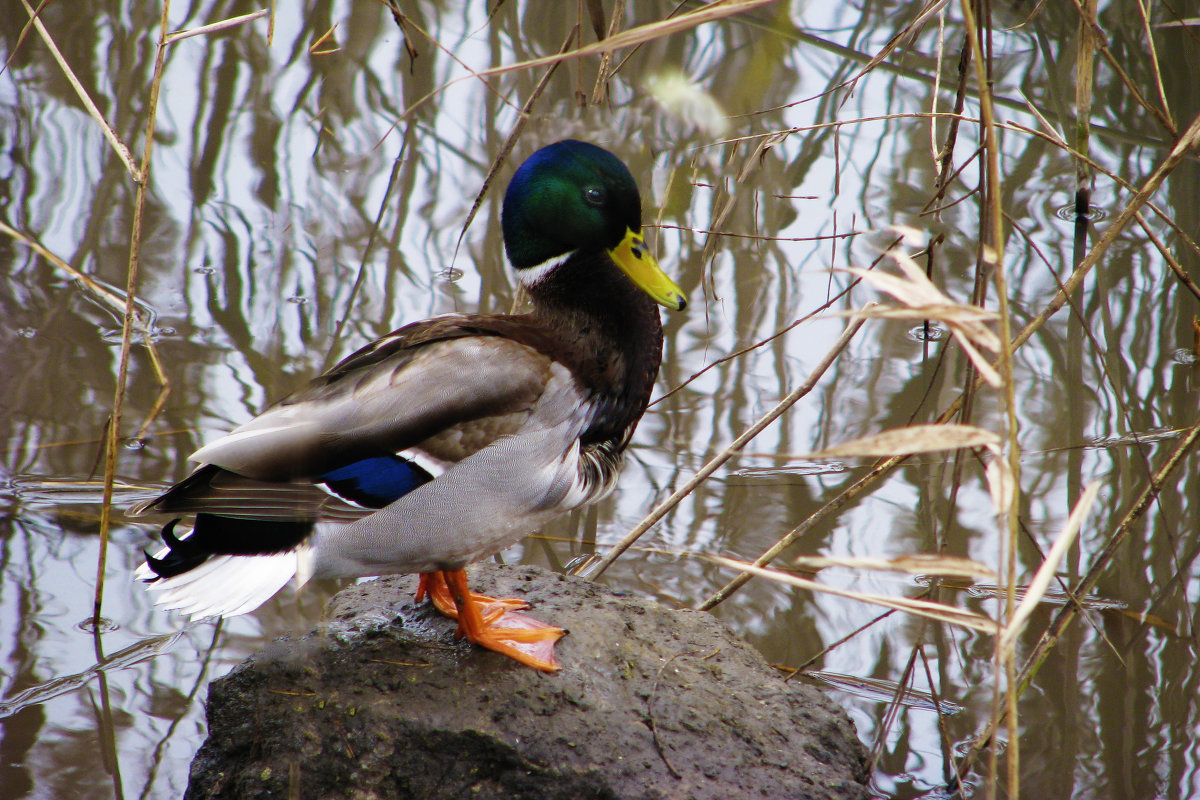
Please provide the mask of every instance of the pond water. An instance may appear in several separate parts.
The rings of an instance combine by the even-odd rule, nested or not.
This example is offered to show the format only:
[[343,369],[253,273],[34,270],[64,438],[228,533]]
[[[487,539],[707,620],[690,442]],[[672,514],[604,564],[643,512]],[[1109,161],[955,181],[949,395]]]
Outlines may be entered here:
[[[187,455],[374,337],[436,312],[509,309],[515,296],[499,244],[499,197],[514,164],[541,144],[570,135],[613,148],[641,182],[652,246],[692,300],[685,314],[669,314],[657,402],[640,426],[617,494],[501,554],[561,570],[583,554],[604,554],[662,500],[811,374],[847,322],[840,314],[882,297],[843,268],[873,265],[907,225],[935,244],[919,261],[955,302],[971,300],[983,231],[980,101],[971,77],[942,195],[934,153],[945,145],[953,112],[965,28],[960,4],[946,4],[875,66],[867,63],[917,17],[917,3],[772,4],[619,51],[597,93],[598,55],[561,63],[531,107],[528,123],[464,233],[474,201],[547,66],[475,78],[471,72],[558,52],[578,24],[584,44],[597,40],[586,4],[401,2],[403,30],[380,2],[279,4],[277,14],[168,45],[156,110],[151,105],[161,6],[124,0],[48,4],[40,18],[81,86],[139,162],[151,118],[154,146],[142,220],[138,302],[163,378],[144,343],[131,351],[99,631],[91,621],[100,547],[103,441],[119,369],[121,316],[111,303],[125,287],[138,187],[26,14],[15,6],[0,21],[7,67],[0,75],[0,309],[0,797],[180,797],[204,729],[206,685],[276,637],[312,628],[336,584],[284,592],[252,615],[190,625],[156,609],[130,575],[158,530],[119,512],[188,473]],[[1061,309],[1013,357],[1021,472],[1016,584],[1026,586],[1087,483],[1099,481],[1099,498],[1060,567],[1061,588],[1080,583],[1158,470],[1197,422],[1196,297],[1171,270],[1200,277],[1195,235],[1200,172],[1191,156],[1177,166]],[[1102,3],[1089,122],[1093,219],[1080,249],[1074,215],[1076,163],[1055,138],[1076,141],[1078,13],[1070,3],[995,8],[989,47],[997,120],[1008,305],[1014,331],[1030,322],[1155,170],[1200,108],[1198,33],[1165,5],[1143,20],[1135,3]],[[1065,632],[1019,703],[1021,790],[1031,797],[1184,798],[1200,793],[1195,561],[1200,548],[1195,458],[1188,455],[1136,521],[1092,592],[1096,601]],[[752,560],[869,472],[872,459],[805,457],[843,440],[937,418],[972,378],[945,322],[870,320],[808,394],[691,494],[602,575],[607,584],[675,606],[698,606],[737,574],[707,556]],[[894,797],[952,797],[954,766],[991,715],[997,679],[991,635],[756,578],[713,611],[781,667],[819,671],[876,753],[875,792]],[[884,558],[943,551],[1001,569],[1005,534],[993,511],[981,454],[914,456],[802,532],[777,566],[803,555]],[[814,576],[829,587],[916,597],[929,585],[921,576],[835,567]],[[192,28],[259,9],[204,0],[170,7],[168,30]],[[1005,433],[1004,393],[984,387],[975,398],[970,423]],[[1000,618],[994,591],[939,588],[939,601]],[[1017,646],[1021,661],[1062,606],[1041,602]],[[667,18],[674,3],[629,3],[622,29]],[[969,796],[986,783],[986,758],[960,788]]]

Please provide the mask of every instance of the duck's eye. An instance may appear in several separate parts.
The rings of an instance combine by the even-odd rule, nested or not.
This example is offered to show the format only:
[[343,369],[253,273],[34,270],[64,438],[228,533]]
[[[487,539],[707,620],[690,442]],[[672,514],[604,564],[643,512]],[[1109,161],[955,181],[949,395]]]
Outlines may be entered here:
[[600,187],[594,186],[589,186],[584,189],[583,194],[584,199],[589,205],[596,206],[602,206],[604,199],[604,192]]

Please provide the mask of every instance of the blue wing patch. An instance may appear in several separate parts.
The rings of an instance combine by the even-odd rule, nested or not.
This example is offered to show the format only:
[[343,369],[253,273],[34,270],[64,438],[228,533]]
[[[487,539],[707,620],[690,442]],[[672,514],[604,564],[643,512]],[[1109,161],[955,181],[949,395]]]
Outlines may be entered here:
[[381,508],[393,502],[419,486],[432,480],[434,476],[414,462],[397,455],[367,458],[329,472],[320,478],[331,490],[346,499],[370,508]]

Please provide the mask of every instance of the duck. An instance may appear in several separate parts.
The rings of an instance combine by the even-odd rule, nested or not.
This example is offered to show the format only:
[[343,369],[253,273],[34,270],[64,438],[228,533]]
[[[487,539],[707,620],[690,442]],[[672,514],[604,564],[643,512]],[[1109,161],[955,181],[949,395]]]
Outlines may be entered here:
[[[185,479],[129,510],[130,516],[170,515],[161,529],[162,546],[134,572],[156,596],[155,605],[198,619],[249,613],[290,583],[300,586],[309,580],[419,573],[416,597],[458,622],[457,635],[535,669],[551,673],[561,668],[553,649],[565,630],[520,613],[528,604],[519,599],[490,597],[470,591],[465,568],[521,540],[557,516],[602,499],[614,489],[625,451],[647,406],[660,368],[663,338],[659,306],[679,312],[687,306],[684,293],[661,267],[643,238],[641,196],[628,167],[608,149],[569,138],[538,149],[513,174],[502,201],[501,226],[506,257],[528,300],[528,310],[511,314],[450,313],[406,325],[358,350],[306,385],[190,456],[199,465]],[[186,517],[191,531],[175,533]]]

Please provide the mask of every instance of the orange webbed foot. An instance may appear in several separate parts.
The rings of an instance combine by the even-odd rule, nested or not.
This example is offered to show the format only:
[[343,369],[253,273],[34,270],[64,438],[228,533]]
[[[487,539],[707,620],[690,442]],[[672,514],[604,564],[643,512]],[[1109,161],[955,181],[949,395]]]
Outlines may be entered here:
[[524,601],[513,598],[497,598],[470,592],[464,570],[445,570],[421,574],[416,598],[419,603],[427,594],[438,611],[459,621],[458,633],[472,642],[508,656],[525,665],[547,672],[554,672],[561,668],[554,654],[554,645],[567,631],[516,612],[529,606]]

